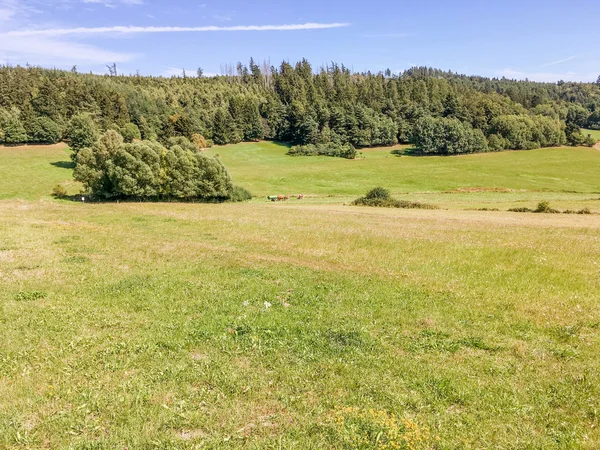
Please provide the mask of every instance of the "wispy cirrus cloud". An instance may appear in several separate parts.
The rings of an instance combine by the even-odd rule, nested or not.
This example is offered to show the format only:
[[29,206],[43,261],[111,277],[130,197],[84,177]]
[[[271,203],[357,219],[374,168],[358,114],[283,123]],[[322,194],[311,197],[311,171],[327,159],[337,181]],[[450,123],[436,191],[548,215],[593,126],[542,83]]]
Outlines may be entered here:
[[42,36],[53,37],[75,35],[83,36],[88,35],[116,35],[149,33],[214,32],[279,31],[292,31],[326,29],[345,27],[351,26],[349,23],[306,23],[302,24],[266,25],[217,26],[188,27],[166,26],[121,26],[99,27],[84,27],[45,29],[16,30],[3,33],[0,33],[0,38],[6,37]]
[[[315,23],[267,25],[215,26],[189,27],[169,26],[117,26],[95,27],[67,27],[53,26],[53,22],[47,22],[47,11],[59,9],[66,10],[74,8],[77,4],[113,8],[122,5],[143,5],[148,0],[0,0],[0,61],[22,63],[28,62],[43,65],[92,63],[103,64],[107,62],[125,63],[141,55],[103,48],[101,39],[156,33],[242,32],[313,30],[342,27],[350,24],[338,23]],[[206,8],[207,4],[199,4],[199,8]]]
[[144,4],[144,0],[82,0],[83,3],[90,4],[98,4],[110,8],[116,8],[118,4],[131,5],[140,5]]
[[67,62],[71,64],[77,64],[83,62],[95,63],[116,62],[126,62],[132,60],[136,55],[128,53],[118,52],[107,50],[90,45],[62,40],[50,39],[43,39],[39,37],[22,37],[18,39],[5,39],[0,34],[0,54],[3,59],[8,60],[15,58],[21,61],[29,61],[38,64],[52,65]]
[[[45,28],[13,28],[9,31],[0,32],[0,57],[8,59],[11,55],[20,59],[30,58],[38,64],[47,64],[57,60],[72,63],[86,62],[103,63],[107,61],[114,62],[125,62],[130,61],[137,55],[129,53],[110,51],[80,42],[81,39],[96,37],[116,37],[128,35],[155,33],[190,33],[213,32],[255,32],[316,30],[346,27],[351,24],[345,23],[305,23],[301,24],[261,25],[219,26],[185,27],[173,26],[119,26],[97,27]],[[124,0],[134,2],[139,0]]]
[[580,57],[579,55],[575,55],[567,58],[562,59],[557,61],[551,62],[543,65],[540,67],[548,67],[561,64],[575,59]]

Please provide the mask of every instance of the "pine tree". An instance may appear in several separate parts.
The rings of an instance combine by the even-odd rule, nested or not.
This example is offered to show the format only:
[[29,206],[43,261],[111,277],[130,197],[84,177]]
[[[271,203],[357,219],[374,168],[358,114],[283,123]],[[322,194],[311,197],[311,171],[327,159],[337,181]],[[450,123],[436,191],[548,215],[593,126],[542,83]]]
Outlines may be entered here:
[[26,131],[21,121],[18,117],[12,117],[3,125],[3,139],[5,144],[12,145],[23,144],[28,142],[28,136]]

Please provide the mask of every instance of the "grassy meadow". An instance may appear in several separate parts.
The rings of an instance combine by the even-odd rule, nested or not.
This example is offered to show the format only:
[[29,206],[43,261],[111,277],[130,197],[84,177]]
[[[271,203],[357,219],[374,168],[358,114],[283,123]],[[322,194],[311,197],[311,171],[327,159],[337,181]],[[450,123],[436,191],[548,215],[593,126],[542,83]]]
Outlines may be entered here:
[[584,129],[582,131],[585,136],[590,135],[595,139],[598,141],[600,141],[600,130],[596,130]]
[[[594,449],[600,447],[600,222],[599,215],[525,214],[504,211],[515,204],[533,207],[542,199],[561,209],[585,207],[600,214],[600,152],[593,149],[553,149],[451,157],[397,157],[387,149],[364,150],[361,160],[285,156],[286,148],[270,142],[214,148],[236,182],[261,197],[244,204],[118,203],[93,204],[51,199],[53,185],[65,182],[73,194],[79,188],[72,181],[67,148],[56,146],[0,149],[0,449],[120,449],[360,449],[383,448],[428,449]],[[376,209],[344,205],[378,184],[390,189],[396,197],[436,203],[440,210]],[[305,193],[306,200],[269,203],[263,195]],[[503,209],[495,212],[474,210],[483,207]]]

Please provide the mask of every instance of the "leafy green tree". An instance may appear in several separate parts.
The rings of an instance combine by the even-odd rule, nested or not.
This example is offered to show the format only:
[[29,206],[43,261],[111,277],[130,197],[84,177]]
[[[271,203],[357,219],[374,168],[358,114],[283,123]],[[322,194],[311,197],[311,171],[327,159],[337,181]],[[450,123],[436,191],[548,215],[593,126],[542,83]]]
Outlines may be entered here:
[[13,116],[8,119],[4,124],[2,128],[3,141],[5,144],[12,145],[23,144],[28,142],[28,136],[26,131],[21,121],[18,117]]
[[420,119],[416,124],[414,130],[413,142],[416,148],[421,152],[425,154],[443,154],[448,155],[465,153],[484,152],[488,150],[487,140],[481,130],[473,129],[469,124],[464,124],[457,119],[451,118],[435,118],[427,116]]
[[70,148],[74,151],[74,155],[83,148],[90,147],[95,143],[99,136],[99,132],[98,128],[90,115],[85,113],[81,113],[72,117],[67,126],[65,133],[65,137],[69,144]]
[[157,133],[153,130],[145,116],[142,115],[139,120],[138,128],[141,135],[141,139],[148,140],[153,140],[157,139]]
[[143,141],[132,143],[125,143],[122,136],[114,130],[108,130],[93,146],[81,149],[76,156],[75,179],[83,183],[90,194],[100,198],[163,199],[212,199],[225,200],[233,196],[234,190],[229,174],[220,161],[202,154],[196,146],[182,137],[172,138],[179,143],[167,148],[154,141]]
[[567,123],[566,128],[566,140],[569,145],[574,146],[587,146],[592,147],[596,142],[596,140],[592,138],[585,135],[582,131],[576,124],[572,123]]
[[38,117],[33,122],[30,128],[29,138],[30,142],[39,143],[44,143],[53,144],[61,141],[62,134],[61,130],[58,124],[48,117]]
[[570,123],[574,124],[579,127],[584,127],[587,123],[590,115],[590,111],[582,106],[577,104],[569,104],[566,119],[566,124]]
[[592,113],[588,119],[586,126],[591,129],[600,130],[600,108]]
[[437,141],[448,152],[471,146],[484,148],[480,134],[470,130],[481,130],[494,150],[509,142],[508,148],[531,148],[566,143],[566,124],[600,129],[600,85],[593,83],[545,83],[467,76],[425,67],[415,67],[397,75],[367,72],[355,74],[343,65],[332,63],[315,72],[306,59],[293,64],[286,62],[266,73],[253,58],[248,67],[239,63],[237,77],[232,66],[223,77],[200,77],[191,79],[132,76],[107,77],[32,67],[0,67],[0,110],[9,111],[15,110],[30,140],[38,139],[36,117],[48,117],[63,129],[66,119],[88,113],[104,131],[114,124],[129,140],[133,138],[123,129],[130,122],[138,126],[143,140],[158,140],[165,144],[170,137],[202,135],[223,144],[264,137],[296,143],[329,143],[362,146],[391,145],[397,141],[405,143],[410,141],[420,120],[425,117],[455,119],[462,123],[462,127],[453,122],[436,122],[435,129],[450,131],[464,141],[453,147],[449,142]]
[[141,133],[139,128],[133,123],[127,123],[120,129],[120,133],[123,137],[126,143],[131,143],[135,140],[141,140]]

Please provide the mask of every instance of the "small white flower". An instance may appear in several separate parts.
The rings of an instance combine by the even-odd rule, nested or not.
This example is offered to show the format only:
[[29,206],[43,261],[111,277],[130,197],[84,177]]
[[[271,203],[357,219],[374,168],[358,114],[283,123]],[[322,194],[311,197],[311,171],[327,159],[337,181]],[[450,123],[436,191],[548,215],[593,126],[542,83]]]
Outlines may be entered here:
[[272,305],[272,304],[266,301],[264,303],[266,309],[269,309]]
[[245,307],[249,306],[249,301],[247,300],[243,302],[243,306],[247,306]]

